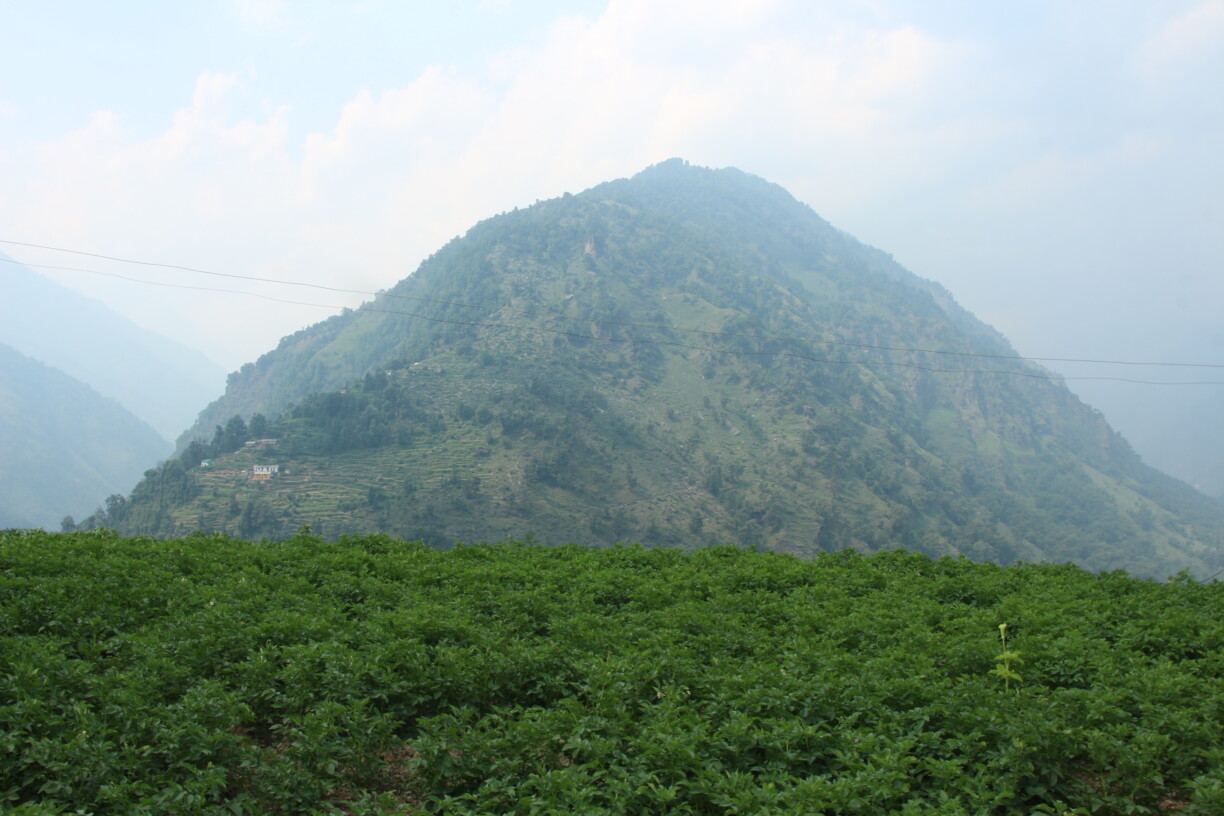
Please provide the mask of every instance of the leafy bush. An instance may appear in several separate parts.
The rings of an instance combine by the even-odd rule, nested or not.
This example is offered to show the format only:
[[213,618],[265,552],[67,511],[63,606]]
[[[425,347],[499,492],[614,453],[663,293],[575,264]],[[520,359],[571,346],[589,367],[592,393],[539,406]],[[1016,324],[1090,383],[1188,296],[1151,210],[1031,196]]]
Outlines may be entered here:
[[[767,813],[908,814],[1219,813],[1224,796],[1224,605],[1219,584],[1159,583],[1059,566],[995,566],[895,551],[864,557],[848,551],[805,560],[721,546],[686,554],[674,550],[551,548],[518,542],[438,550],[380,535],[327,542],[304,531],[286,540],[256,544],[206,534],[166,541],[119,537],[105,532],[0,532],[0,809],[16,813]],[[998,682],[999,621],[1008,621],[1006,648],[1024,654],[1023,683]]]

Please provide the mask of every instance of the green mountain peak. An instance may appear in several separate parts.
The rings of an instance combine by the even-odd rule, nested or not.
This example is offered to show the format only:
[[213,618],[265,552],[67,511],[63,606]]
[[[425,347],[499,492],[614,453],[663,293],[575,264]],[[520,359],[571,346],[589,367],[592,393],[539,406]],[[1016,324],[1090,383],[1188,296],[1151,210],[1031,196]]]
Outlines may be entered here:
[[[1183,568],[1203,574],[1224,564],[1219,545],[1224,519],[1217,505],[1143,465],[1121,438],[1045,370],[1017,358],[1004,338],[957,305],[946,291],[834,228],[778,186],[735,169],[711,170],[672,159],[627,178],[484,220],[428,258],[416,272],[364,306],[284,338],[278,348],[231,376],[225,396],[206,409],[174,459],[141,484],[116,518],[94,518],[127,532],[169,535],[200,529],[279,537],[307,524],[326,536],[381,530],[438,544],[519,536],[600,546],[623,540],[686,548],[728,542],[806,554],[849,546],[865,552],[897,547],[997,561],[1065,561],[1162,577]],[[257,414],[271,418],[258,444],[242,419]]]

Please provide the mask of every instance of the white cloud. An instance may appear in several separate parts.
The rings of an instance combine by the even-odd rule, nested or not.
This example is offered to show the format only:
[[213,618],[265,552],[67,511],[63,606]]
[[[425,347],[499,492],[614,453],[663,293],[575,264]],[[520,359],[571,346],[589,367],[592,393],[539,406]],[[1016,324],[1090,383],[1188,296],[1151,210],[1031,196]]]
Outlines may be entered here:
[[1139,53],[1140,69],[1151,79],[1159,79],[1191,69],[1201,60],[1214,56],[1217,60],[1224,43],[1224,0],[1204,0],[1183,13],[1170,19],[1144,43]]
[[275,31],[285,26],[284,15],[286,5],[284,0],[231,0],[232,5],[237,13],[243,25],[256,30]]

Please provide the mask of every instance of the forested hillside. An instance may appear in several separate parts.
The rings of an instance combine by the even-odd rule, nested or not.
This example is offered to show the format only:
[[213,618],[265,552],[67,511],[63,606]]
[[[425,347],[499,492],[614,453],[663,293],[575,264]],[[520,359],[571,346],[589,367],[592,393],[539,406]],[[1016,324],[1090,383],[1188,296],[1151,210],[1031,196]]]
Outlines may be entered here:
[[[286,338],[278,349],[232,376],[225,396],[207,409],[177,457],[149,477],[125,503],[86,523],[139,534],[172,535],[215,529],[250,537],[285,536],[304,523],[326,536],[379,530],[440,543],[533,535],[549,541],[604,545],[621,540],[688,547],[734,543],[805,554],[851,547],[867,552],[896,547],[996,561],[1062,561],[1163,577],[1186,568],[1203,577],[1224,566],[1224,507],[1145,466],[1104,420],[1043,369],[1016,358],[1004,339],[960,308],[946,292],[833,228],[779,187],[735,170],[706,170],[672,160],[631,178],[491,218],[440,250],[412,275],[370,303]],[[278,469],[274,478],[256,479],[255,467]],[[264,430],[248,432],[257,413]]]

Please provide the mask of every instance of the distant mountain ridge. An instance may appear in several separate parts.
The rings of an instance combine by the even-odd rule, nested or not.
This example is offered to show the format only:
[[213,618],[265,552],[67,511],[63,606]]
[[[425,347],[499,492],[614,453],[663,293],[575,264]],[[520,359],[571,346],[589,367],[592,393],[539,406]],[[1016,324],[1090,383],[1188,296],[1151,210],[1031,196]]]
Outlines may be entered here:
[[97,301],[78,294],[0,253],[0,295],[0,341],[85,383],[103,395],[117,401],[168,440],[174,440],[196,417],[200,408],[216,397],[223,385],[225,371],[199,351],[142,328]]
[[[1080,383],[1076,390],[1084,393],[1087,401],[1102,408],[1111,422],[1143,456],[1145,461],[1161,470],[1187,482],[1209,496],[1224,500],[1224,424],[1219,420],[1224,414],[1224,386],[1208,386],[1178,394],[1175,402],[1169,401],[1165,393],[1170,389],[1156,389],[1134,393],[1123,399],[1106,387],[1108,383]],[[1192,348],[1176,347],[1169,351],[1156,353],[1161,359],[1188,360],[1204,359],[1205,354]]]
[[[625,179],[484,220],[426,260],[415,273],[367,305],[286,337],[275,350],[230,376],[225,395],[205,409],[173,460],[141,483],[119,515],[94,519],[128,532],[171,535],[202,527],[252,536],[288,534],[304,523],[327,535],[381,530],[442,543],[534,534],[545,540],[602,545],[621,540],[685,547],[727,542],[801,553],[852,547],[868,552],[900,545],[936,555],[962,553],[984,560],[1054,560],[1162,577],[1183,568],[1203,575],[1223,566],[1224,508],[1143,464],[1120,436],[1044,369],[1017,358],[1005,338],[961,308],[942,287],[914,276],[886,255],[835,229],[777,185],[733,169],[711,170],[672,160]],[[280,469],[274,478],[253,479],[255,465]]]
[[0,528],[41,527],[56,530],[66,515],[82,518],[104,504],[107,497],[128,492],[145,471],[168,453],[170,445],[151,428],[114,401],[60,371],[25,356],[6,345],[0,344]]

